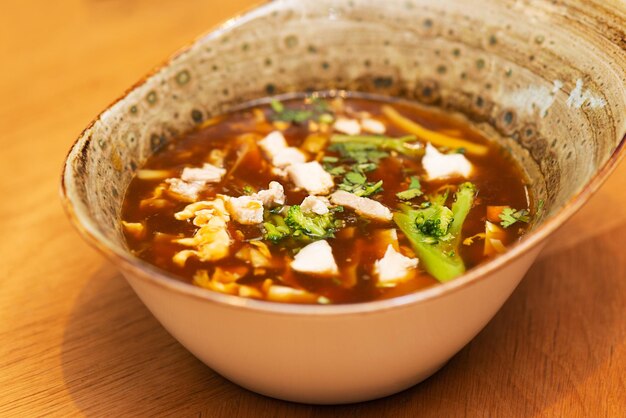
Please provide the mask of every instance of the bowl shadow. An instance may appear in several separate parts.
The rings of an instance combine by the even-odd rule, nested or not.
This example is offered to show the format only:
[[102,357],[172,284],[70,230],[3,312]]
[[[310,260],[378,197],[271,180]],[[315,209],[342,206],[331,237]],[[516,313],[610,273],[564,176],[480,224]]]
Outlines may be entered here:
[[[538,416],[567,396],[571,413],[607,412],[608,405],[588,405],[583,395],[572,396],[587,379],[597,378],[596,373],[611,364],[614,347],[623,343],[619,339],[621,323],[615,321],[626,304],[626,291],[622,278],[626,276],[626,260],[622,261],[620,243],[588,240],[541,259],[535,264],[509,300],[487,327],[440,371],[425,381],[401,393],[382,399],[351,405],[319,406],[290,403],[258,395],[229,382],[197,360],[163,329],[112,265],[103,265],[82,290],[66,327],[62,350],[62,359],[65,384],[77,407],[87,416],[190,415],[217,417],[278,416],[327,417],[379,417],[393,413],[398,416],[414,416],[417,410],[424,417],[458,416],[462,410],[465,416]],[[615,271],[614,275],[598,279],[594,273],[598,271]],[[626,224],[614,232],[626,234]]]

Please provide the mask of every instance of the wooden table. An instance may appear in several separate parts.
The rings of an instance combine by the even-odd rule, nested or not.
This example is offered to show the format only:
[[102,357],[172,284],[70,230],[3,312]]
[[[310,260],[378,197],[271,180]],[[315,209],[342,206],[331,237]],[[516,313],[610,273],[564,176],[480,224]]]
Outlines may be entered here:
[[0,416],[83,415],[95,416],[198,415],[215,417],[412,416],[443,417],[626,416],[626,259],[623,246],[626,235],[626,164],[622,164],[591,202],[563,227],[494,320],[440,372],[420,385],[392,397],[358,405],[323,407],[288,403],[256,395],[230,383],[196,360],[161,327],[130,289],[118,272],[80,238],[67,221],[60,205],[57,190],[63,158],[75,138],[91,119],[144,73],[190,39],[247,6],[252,1],[80,0],[43,1],[26,0],[3,4],[0,21],[0,117],[2,134],[0,138],[0,232]]

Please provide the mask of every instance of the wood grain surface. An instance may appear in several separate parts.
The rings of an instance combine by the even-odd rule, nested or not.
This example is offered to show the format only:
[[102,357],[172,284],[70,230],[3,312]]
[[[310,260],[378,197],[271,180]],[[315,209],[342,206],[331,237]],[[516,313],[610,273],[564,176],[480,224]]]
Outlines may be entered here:
[[464,417],[625,417],[626,413],[626,260],[623,249],[626,236],[626,164],[621,164],[599,193],[555,235],[548,247],[495,319],[441,371],[421,384],[392,397],[361,404],[325,407],[288,403],[257,395],[228,382],[194,358],[161,327],[130,289],[118,272],[79,237],[66,219],[60,205],[57,190],[62,163],[69,146],[91,119],[141,76],[189,40],[253,3],[248,0],[224,1],[194,0],[62,0],[51,2],[28,0],[3,3],[0,9],[0,197],[0,416],[111,416],[308,417]]

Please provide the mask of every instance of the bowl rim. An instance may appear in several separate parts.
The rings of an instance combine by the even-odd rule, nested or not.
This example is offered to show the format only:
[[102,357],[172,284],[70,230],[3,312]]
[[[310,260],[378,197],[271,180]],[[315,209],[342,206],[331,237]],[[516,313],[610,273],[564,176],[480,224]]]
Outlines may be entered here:
[[204,289],[182,281],[165,271],[133,255],[101,234],[88,216],[78,214],[67,187],[68,179],[74,178],[71,167],[73,151],[79,147],[90,130],[107,112],[155,75],[203,40],[220,36],[234,26],[240,25],[279,2],[272,0],[265,0],[246,9],[212,28],[184,45],[142,77],[94,118],[84,129],[73,143],[65,158],[60,181],[60,194],[63,207],[72,224],[85,239],[123,271],[127,269],[146,282],[197,300],[221,305],[226,308],[243,309],[271,314],[285,314],[303,316],[314,316],[368,314],[406,307],[446,296],[482,282],[493,273],[541,246],[544,241],[582,207],[607,179],[624,156],[626,145],[626,132],[605,163],[601,165],[583,187],[569,198],[564,205],[521,240],[508,247],[506,252],[473,268],[451,281],[437,284],[415,292],[387,299],[365,302],[331,305],[284,303],[246,298]]

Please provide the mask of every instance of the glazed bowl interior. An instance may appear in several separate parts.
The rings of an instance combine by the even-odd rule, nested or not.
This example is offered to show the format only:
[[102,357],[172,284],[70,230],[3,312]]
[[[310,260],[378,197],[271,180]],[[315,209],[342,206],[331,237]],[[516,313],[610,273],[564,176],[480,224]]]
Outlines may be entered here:
[[[214,115],[233,109],[248,101],[272,95],[315,90],[347,90],[408,99],[465,118],[514,157],[524,169],[533,198],[542,205],[529,237],[502,257],[521,252],[562,223],[595,187],[615,163],[626,128],[624,19],[599,2],[571,1],[567,6],[561,3],[505,0],[495,2],[459,1],[436,2],[416,0],[392,2],[366,0],[342,1],[315,1],[280,0],[269,3],[227,23],[178,54],[99,116],[82,134],[68,156],[63,182],[66,204],[76,224],[103,250],[119,261],[151,268],[128,254],[120,228],[120,213],[125,191],[135,171],[156,151]],[[209,298],[223,297],[201,289]]]

